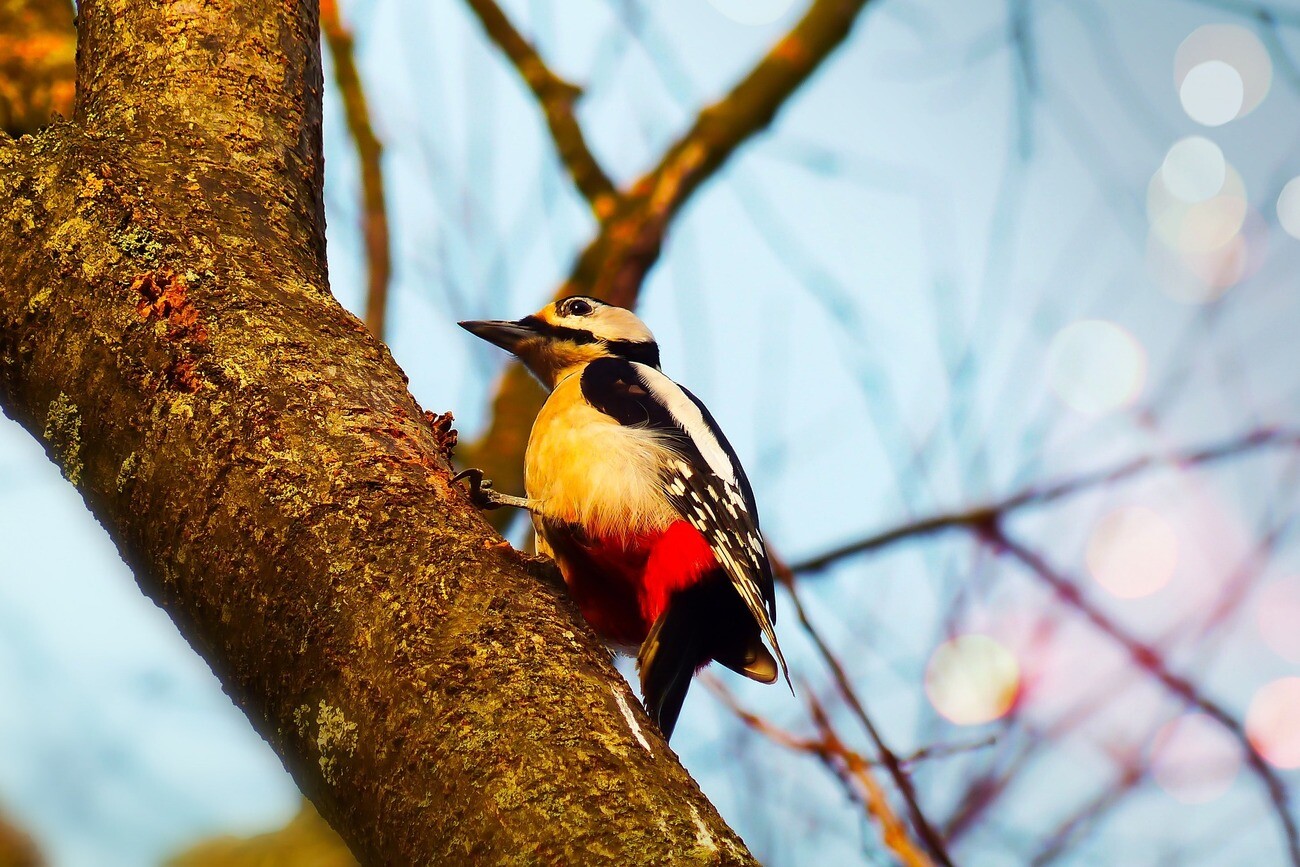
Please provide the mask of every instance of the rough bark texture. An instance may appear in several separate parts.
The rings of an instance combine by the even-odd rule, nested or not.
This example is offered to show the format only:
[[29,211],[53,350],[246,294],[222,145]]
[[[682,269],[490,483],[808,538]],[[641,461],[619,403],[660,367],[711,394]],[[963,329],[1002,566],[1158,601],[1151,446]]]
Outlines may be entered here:
[[39,439],[111,535],[145,591],[166,610],[363,863],[752,864],[752,860],[660,739],[564,596],[551,571],[508,548],[449,482],[447,421],[431,419],[416,405],[388,351],[330,297],[325,271],[320,144],[320,74],[316,3],[309,0],[82,0],[75,119],[16,142],[0,137],[0,405]]

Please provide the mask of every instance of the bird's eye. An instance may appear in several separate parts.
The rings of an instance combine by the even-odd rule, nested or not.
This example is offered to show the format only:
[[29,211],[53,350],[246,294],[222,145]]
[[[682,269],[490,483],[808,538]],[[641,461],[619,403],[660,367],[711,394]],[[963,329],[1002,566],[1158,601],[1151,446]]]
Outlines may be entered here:
[[563,314],[567,316],[586,316],[593,312],[593,306],[587,301],[580,298],[575,298],[568,301],[565,306]]

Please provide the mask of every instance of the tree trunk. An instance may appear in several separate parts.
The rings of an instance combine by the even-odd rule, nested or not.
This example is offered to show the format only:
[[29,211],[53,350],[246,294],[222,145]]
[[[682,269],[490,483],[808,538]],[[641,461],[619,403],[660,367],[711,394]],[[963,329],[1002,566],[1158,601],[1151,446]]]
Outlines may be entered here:
[[326,275],[320,151],[321,89],[316,3],[309,0],[85,0],[80,4],[76,118],[15,142],[0,135],[0,405],[37,437],[113,538],[147,594],[164,607],[328,819],[365,863],[749,864],[753,860],[675,759],[566,598],[550,566],[523,558],[496,536],[448,480],[449,420],[432,420],[416,405],[388,351],[330,296]]
[[30,837],[25,833],[8,822],[4,816],[0,814],[0,867],[42,867],[45,863]]

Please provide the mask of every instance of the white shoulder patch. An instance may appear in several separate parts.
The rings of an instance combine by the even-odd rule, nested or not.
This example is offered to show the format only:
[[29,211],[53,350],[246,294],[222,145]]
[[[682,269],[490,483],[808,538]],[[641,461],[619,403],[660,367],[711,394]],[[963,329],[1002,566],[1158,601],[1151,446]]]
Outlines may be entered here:
[[649,391],[669,412],[694,443],[714,474],[725,481],[734,483],[736,479],[735,468],[697,406],[684,392],[681,387],[658,370],[647,365],[634,362],[632,366]]

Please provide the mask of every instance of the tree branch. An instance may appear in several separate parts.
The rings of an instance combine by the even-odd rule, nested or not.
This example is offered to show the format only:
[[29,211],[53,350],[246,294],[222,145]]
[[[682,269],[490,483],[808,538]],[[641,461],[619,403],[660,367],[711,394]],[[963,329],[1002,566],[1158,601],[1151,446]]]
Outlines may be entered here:
[[532,92],[544,114],[560,159],[568,171],[576,187],[587,201],[597,219],[602,222],[613,213],[621,196],[590,150],[581,127],[575,115],[575,105],[582,91],[554,73],[531,44],[518,31],[494,0],[466,0],[467,4],[478,19],[486,34],[508,58]]
[[1242,723],[1221,705],[1205,696],[1193,682],[1171,670],[1159,650],[1130,635],[1085,597],[1076,583],[1053,567],[1040,555],[1012,539],[996,523],[980,535],[996,550],[1008,554],[1025,566],[1031,574],[1047,585],[1064,604],[1081,615],[1099,631],[1120,646],[1134,663],[1179,700],[1201,711],[1218,723],[1240,743],[1249,766],[1264,786],[1273,809],[1282,827],[1291,864],[1300,866],[1300,835],[1291,812],[1286,785],[1251,742]]
[[861,804],[880,827],[882,841],[901,863],[910,867],[928,867],[932,863],[915,845],[907,834],[906,827],[893,811],[881,788],[870,771],[874,763],[847,747],[834,730],[826,713],[816,699],[810,696],[809,709],[819,732],[819,737],[805,738],[792,734],[745,710],[722,684],[709,676],[706,683],[711,692],[749,728],[788,750],[813,756],[834,774],[847,789],[850,799]]
[[361,233],[365,244],[368,272],[366,302],[364,319],[372,334],[382,340],[385,331],[391,270],[390,235],[388,225],[382,169],[382,147],[373,130],[364,90],[355,61],[354,41],[351,32],[343,25],[336,0],[321,0],[321,29],[332,56],[335,82],[342,98],[348,127],[355,146],[359,162],[362,191]]
[[838,659],[808,617],[795,585],[794,577],[789,568],[779,557],[771,556],[773,570],[788,592],[802,626],[811,639],[831,674],[841,696],[863,726],[884,766],[904,799],[914,830],[932,859],[945,867],[953,867],[946,844],[924,812],[914,787],[901,759],[888,747],[858,696]]
[[9,822],[4,816],[0,814],[0,865],[7,867],[43,867],[45,862],[31,838],[24,832]]
[[[845,40],[868,0],[814,0],[802,18],[721,100],[701,110],[691,127],[665,152],[655,167],[632,184],[577,259],[568,280],[555,292],[555,299],[574,294],[591,295],[621,306],[634,307],[646,275],[658,259],[671,220],[699,187],[719,170],[740,146],[767,127],[790,97]],[[471,448],[466,458],[495,480],[500,491],[522,488],[522,461],[529,430],[545,396],[521,365],[511,362],[495,390],[490,428]]]
[[321,185],[319,7],[309,0],[212,0],[199,4],[85,0],[80,4],[76,122],[51,126],[39,137],[0,143],[0,406],[40,440],[113,539],[146,593],[166,610],[324,815],[365,863],[753,864],[752,859],[673,756],[568,600],[553,570],[524,559],[493,533],[449,478],[450,418],[427,419],[386,349],[330,297],[326,276]]
[[717,173],[740,146],[765,129],[793,94],[845,40],[868,0],[814,0],[804,15],[722,99],[702,109],[689,129],[665,152],[654,168],[631,184],[620,207],[580,255],[569,279],[555,295],[588,294],[627,308],[635,305],[646,274],[657,261],[670,221],[701,185]]
[[943,513],[911,522],[877,533],[791,565],[791,573],[803,577],[821,572],[844,559],[883,548],[899,542],[921,538],[955,529],[978,530],[1028,506],[1043,505],[1106,485],[1128,480],[1149,471],[1166,467],[1184,468],[1207,465],[1271,448],[1300,448],[1300,433],[1278,429],[1265,429],[1247,433],[1209,446],[1162,455],[1142,456],[1112,467],[1030,487],[994,503],[965,510]]
[[50,122],[51,114],[71,115],[74,99],[76,34],[73,26],[74,10],[69,0],[4,0],[0,5],[0,131],[14,137],[35,133]]
[[[907,834],[906,827],[896,816],[870,770],[884,763],[872,760],[849,748],[836,733],[824,708],[811,693],[808,700],[810,715],[820,734],[816,737],[805,737],[792,733],[745,709],[731,692],[714,676],[706,674],[701,678],[713,695],[747,727],[783,748],[815,757],[843,782],[851,799],[862,804],[881,827],[883,843],[906,865],[930,865],[930,860],[915,845]],[[903,766],[926,760],[943,758],[988,746],[995,741],[992,737],[965,744],[944,744],[923,748],[898,759]]]

